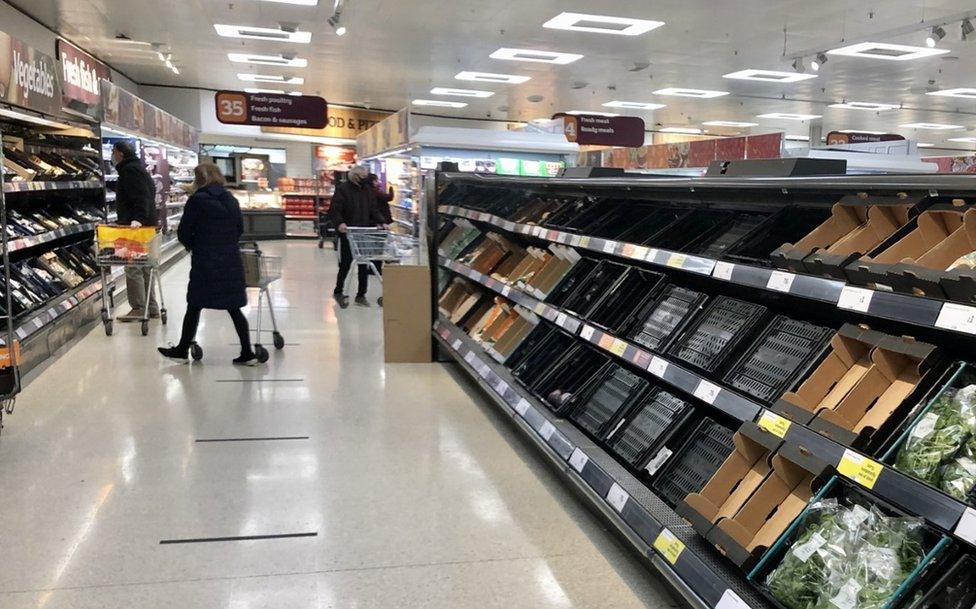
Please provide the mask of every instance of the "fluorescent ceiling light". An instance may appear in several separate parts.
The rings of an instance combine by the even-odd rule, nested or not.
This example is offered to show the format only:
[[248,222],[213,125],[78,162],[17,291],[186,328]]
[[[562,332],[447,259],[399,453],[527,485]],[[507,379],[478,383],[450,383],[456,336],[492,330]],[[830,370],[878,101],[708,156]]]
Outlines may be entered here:
[[460,80],[482,82],[489,82],[503,84],[521,84],[529,81],[532,77],[525,76],[502,74],[481,72],[469,71],[461,71],[454,78]]
[[892,110],[900,108],[900,105],[896,104],[865,102],[846,102],[842,103],[829,104],[830,108],[878,111]]
[[822,115],[795,113],[783,113],[775,112],[773,113],[769,113],[757,115],[758,118],[776,119],[783,120],[795,120],[799,121],[812,120],[822,118]]
[[871,42],[865,42],[827,51],[827,55],[835,55],[868,58],[899,61],[905,61],[912,60],[949,53],[949,49],[941,49],[895,44]]
[[933,123],[920,122],[916,123],[901,124],[900,128],[931,130],[948,130],[961,129],[964,127],[960,125]]
[[969,143],[976,143],[976,137],[960,137],[958,138],[949,138],[946,140],[952,142]]
[[798,141],[809,142],[810,138],[808,135],[787,135],[783,138],[788,141]]
[[957,88],[951,89],[929,92],[928,91],[927,95],[935,96],[954,97],[976,99],[976,88]]
[[587,111],[573,110],[565,112],[565,114],[576,115],[587,115],[609,117],[615,117],[620,116],[620,114],[604,112],[594,111]]
[[298,5],[305,6],[316,6],[319,0],[264,0],[264,1],[277,3]]
[[707,121],[702,123],[703,125],[708,126],[732,127],[741,128],[758,126],[758,123],[738,121],[732,121],[716,120],[714,121]]
[[229,53],[228,57],[231,62],[289,67],[304,68],[308,66],[308,60],[303,58],[291,57],[287,57],[280,55],[256,55],[236,53]]
[[766,82],[789,83],[816,78],[818,75],[803,73],[756,69],[747,69],[723,75],[723,77],[729,79],[748,80]]
[[728,92],[711,90],[706,90],[686,88],[671,87],[654,91],[653,93],[659,95],[664,95],[688,97],[701,98],[713,98],[728,95]]
[[843,133],[855,133],[877,135],[883,135],[889,133],[885,131],[877,131],[858,129],[848,129],[846,130],[838,130],[838,132]]
[[282,95],[286,93],[284,90],[269,89],[259,88],[246,88],[243,90],[247,93],[258,94],[275,94]]
[[620,101],[611,101],[603,104],[603,107],[643,110],[653,110],[666,107],[666,104]]
[[268,41],[289,42],[308,44],[311,39],[311,33],[302,31],[289,32],[279,28],[269,28],[219,24],[215,24],[214,27],[218,35],[225,37],[262,40]]
[[567,12],[564,12],[543,24],[543,28],[628,36],[638,36],[664,25],[664,22],[658,21]]
[[485,98],[493,96],[495,93],[492,91],[477,90],[440,87],[435,87],[429,92],[434,95],[457,96],[466,97]]
[[249,82],[272,82],[285,84],[304,85],[304,78],[292,76],[270,75],[265,75],[246,73],[240,73],[236,76],[241,80]]
[[657,130],[662,133],[689,134],[701,134],[702,130],[697,128],[681,127],[667,127]]
[[500,48],[489,56],[494,59],[546,63],[564,65],[574,62],[584,57],[583,55],[570,53],[554,52],[539,50],[511,48]]
[[288,95],[295,96],[300,96],[304,95],[304,93],[300,91],[292,91],[288,93]]
[[915,144],[917,145],[915,146],[922,148],[927,148],[934,147],[934,144],[930,143],[925,143],[919,142]]
[[437,100],[416,99],[412,101],[413,105],[453,108],[463,108],[467,106],[467,103]]

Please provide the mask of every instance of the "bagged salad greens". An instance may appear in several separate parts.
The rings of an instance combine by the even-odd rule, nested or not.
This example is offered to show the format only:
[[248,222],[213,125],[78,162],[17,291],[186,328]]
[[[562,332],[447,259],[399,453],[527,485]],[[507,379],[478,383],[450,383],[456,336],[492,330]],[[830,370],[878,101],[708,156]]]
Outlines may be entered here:
[[919,519],[886,516],[873,505],[865,507],[856,503],[845,507],[832,498],[813,505],[799,535],[778,566],[767,576],[766,585],[771,594],[788,609],[881,609],[888,604],[893,594],[924,557]]
[[[925,415],[916,423],[896,457],[895,468],[937,487],[947,490],[940,484],[945,473],[951,469],[954,495],[964,478],[958,467],[949,467],[964,444],[972,444],[976,439],[976,385],[969,385],[955,392],[947,391],[941,395]],[[973,487],[970,483],[963,493],[963,497]]]

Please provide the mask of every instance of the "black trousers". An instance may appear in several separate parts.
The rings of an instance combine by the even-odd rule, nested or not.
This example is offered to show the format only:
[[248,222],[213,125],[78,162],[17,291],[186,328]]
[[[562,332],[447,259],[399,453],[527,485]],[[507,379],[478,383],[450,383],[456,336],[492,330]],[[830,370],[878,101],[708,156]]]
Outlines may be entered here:
[[[353,259],[347,235],[340,234],[338,238],[339,254],[339,270],[334,293],[339,294],[344,292],[344,286],[352,265]],[[361,264],[358,267],[358,277],[357,296],[365,296],[368,288],[368,278],[370,274],[370,270],[369,265]],[[378,272],[382,275],[382,262],[373,262]]]
[[[183,321],[181,340],[177,346],[181,350],[189,348],[190,343],[194,341],[197,329],[199,324],[202,308],[188,305],[187,311]],[[233,322],[240,341],[242,353],[252,353],[249,331],[249,325],[247,320],[241,309],[226,309]]]

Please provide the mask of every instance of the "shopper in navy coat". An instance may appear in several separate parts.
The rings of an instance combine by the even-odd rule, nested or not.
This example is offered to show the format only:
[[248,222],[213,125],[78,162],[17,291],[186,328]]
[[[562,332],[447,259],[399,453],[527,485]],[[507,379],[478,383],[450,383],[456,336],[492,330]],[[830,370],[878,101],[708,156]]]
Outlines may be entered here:
[[187,297],[187,309],[180,343],[173,347],[158,349],[163,356],[187,363],[189,349],[194,340],[202,309],[226,310],[233,321],[241,344],[241,356],[233,360],[233,364],[254,365],[258,362],[251,345],[248,322],[240,309],[247,304],[245,276],[238,242],[243,232],[243,218],[237,199],[225,188],[223,174],[215,164],[205,163],[195,168],[195,192],[186,203],[178,230],[179,241],[191,252],[191,266]]

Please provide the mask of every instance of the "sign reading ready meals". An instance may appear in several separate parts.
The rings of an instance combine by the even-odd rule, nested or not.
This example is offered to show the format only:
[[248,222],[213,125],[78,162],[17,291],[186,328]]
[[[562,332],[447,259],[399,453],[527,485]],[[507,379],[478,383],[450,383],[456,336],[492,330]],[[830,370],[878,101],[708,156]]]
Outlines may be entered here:
[[645,135],[644,131],[645,127],[643,119],[636,117],[610,117],[594,115],[579,115],[557,114],[554,118],[562,117],[564,122],[564,132],[568,141],[577,143],[581,145],[593,145],[627,147],[640,147],[644,145]]
[[249,125],[268,127],[284,127],[318,129],[325,127],[327,123],[327,103],[324,98],[313,96],[299,96],[275,94],[262,94],[228,91],[221,91],[215,94],[216,116],[219,122],[226,124]]

